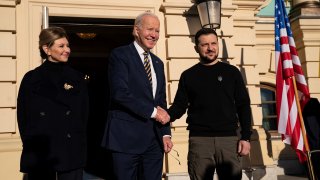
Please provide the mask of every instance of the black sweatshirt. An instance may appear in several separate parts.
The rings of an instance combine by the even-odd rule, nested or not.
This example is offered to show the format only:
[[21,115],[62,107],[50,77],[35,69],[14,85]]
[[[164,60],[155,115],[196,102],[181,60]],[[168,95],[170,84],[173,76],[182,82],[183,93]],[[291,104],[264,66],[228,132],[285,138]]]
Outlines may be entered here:
[[241,130],[241,140],[250,140],[251,132],[251,115],[250,100],[240,72],[236,67],[222,62],[219,62],[213,65],[206,66],[199,63],[183,72],[180,78],[177,92],[173,103],[168,111],[172,121],[178,119],[188,110],[187,115],[188,113],[187,121],[188,125],[187,129],[190,130],[190,136],[233,136],[237,135],[236,131],[240,124]]

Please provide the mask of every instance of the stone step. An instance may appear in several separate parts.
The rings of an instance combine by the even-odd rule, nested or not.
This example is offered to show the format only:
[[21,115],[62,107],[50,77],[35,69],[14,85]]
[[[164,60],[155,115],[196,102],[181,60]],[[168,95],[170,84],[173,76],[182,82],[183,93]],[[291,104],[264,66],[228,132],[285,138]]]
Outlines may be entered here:
[[[242,180],[252,180],[256,179],[263,180],[305,180],[309,179],[305,176],[305,171],[302,165],[300,164],[295,160],[287,160],[283,161],[279,161],[275,162],[276,165],[265,167],[254,167],[246,169],[243,170],[243,173]],[[187,173],[166,173],[164,176],[164,180],[190,180],[190,179]],[[84,180],[105,180],[103,179],[87,173],[84,173]],[[213,179],[214,180],[218,180],[217,176],[215,175]]]

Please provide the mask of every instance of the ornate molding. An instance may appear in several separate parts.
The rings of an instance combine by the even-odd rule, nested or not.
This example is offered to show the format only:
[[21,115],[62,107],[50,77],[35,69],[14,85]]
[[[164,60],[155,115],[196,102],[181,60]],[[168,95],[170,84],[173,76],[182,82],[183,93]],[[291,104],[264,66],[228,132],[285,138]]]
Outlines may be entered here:
[[20,151],[22,150],[22,146],[21,139],[18,137],[14,138],[10,138],[0,139],[0,152],[9,152]]
[[164,2],[161,6],[161,11],[165,13],[166,14],[175,14],[179,15],[183,14],[196,15],[197,13],[196,9],[194,8],[194,4],[192,3],[184,3],[168,2]]
[[[161,11],[167,14],[185,15],[188,16],[198,16],[198,12],[195,4],[193,3],[185,3],[167,2],[163,2],[161,6]],[[221,16],[224,17],[229,17],[233,14],[237,7],[238,6],[232,5],[226,5],[222,4],[221,11]]]
[[21,0],[0,0],[0,6],[16,6],[16,5],[21,3]]
[[297,19],[303,18],[307,19],[309,18],[320,19],[320,2],[316,1],[308,1],[306,2],[300,3],[294,6],[293,7],[290,12],[289,14],[289,18],[291,22]]
[[255,10],[259,9],[259,7],[263,6],[265,1],[267,0],[234,0],[233,3],[233,5],[237,5],[239,9],[244,9]]

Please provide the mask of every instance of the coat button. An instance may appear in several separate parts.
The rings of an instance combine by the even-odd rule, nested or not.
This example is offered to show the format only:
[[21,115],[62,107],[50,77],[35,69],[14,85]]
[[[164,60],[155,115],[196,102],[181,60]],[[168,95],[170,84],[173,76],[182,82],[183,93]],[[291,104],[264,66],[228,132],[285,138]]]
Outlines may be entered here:
[[44,112],[40,112],[40,116],[45,116],[47,114]]
[[67,137],[67,138],[71,138],[71,136],[68,132]]
[[66,115],[70,115],[71,111],[69,109],[67,112],[66,110]]

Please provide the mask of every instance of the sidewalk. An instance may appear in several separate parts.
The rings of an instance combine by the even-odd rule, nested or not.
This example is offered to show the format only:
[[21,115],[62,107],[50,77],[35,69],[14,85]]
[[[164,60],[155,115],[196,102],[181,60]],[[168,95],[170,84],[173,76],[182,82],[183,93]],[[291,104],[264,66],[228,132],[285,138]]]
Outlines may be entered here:
[[306,177],[293,176],[285,175],[278,175],[278,176],[277,180],[308,180],[308,178]]
[[[306,177],[295,176],[287,175],[278,175],[277,178],[277,180],[308,180],[308,178]],[[82,180],[105,180],[100,178],[99,178],[86,173],[85,172],[84,179]],[[178,179],[176,180],[180,179],[183,180],[190,179],[186,176],[182,177],[182,176],[179,178],[177,177],[173,179]],[[276,180],[274,179],[269,179],[272,180]]]

